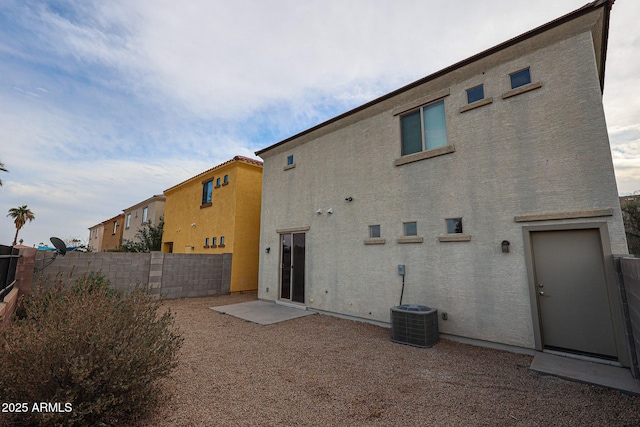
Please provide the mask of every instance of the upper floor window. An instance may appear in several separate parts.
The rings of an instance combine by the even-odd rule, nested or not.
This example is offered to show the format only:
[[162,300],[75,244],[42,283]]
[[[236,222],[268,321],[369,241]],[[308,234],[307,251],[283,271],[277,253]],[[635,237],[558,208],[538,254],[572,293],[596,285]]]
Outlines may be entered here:
[[479,85],[466,91],[467,95],[468,104],[484,99],[484,92],[483,85]]
[[527,68],[520,71],[510,74],[511,88],[514,89],[531,83],[530,69]]
[[293,155],[289,155],[287,158],[287,165],[291,165],[294,164],[294,157]]
[[228,182],[228,175],[225,175],[223,181],[223,185],[226,184],[228,184],[229,180]]
[[207,204],[212,202],[212,186],[213,182],[214,181],[210,180],[203,183],[202,205]]
[[113,226],[113,234],[115,235],[117,233],[117,229],[118,225],[119,225],[117,221],[114,221]]
[[225,244],[225,240],[224,236],[221,236],[220,239],[220,246],[224,246]]
[[216,189],[218,186],[219,188],[221,184],[220,180],[221,182],[220,178],[217,178],[216,181]]
[[370,225],[369,228],[369,238],[380,238],[381,236],[381,232],[380,225]]
[[447,233],[450,234],[454,234],[463,233],[462,220],[462,218],[453,218],[449,219],[446,219]]
[[417,223],[415,222],[405,222],[404,224],[403,222],[404,232],[404,236],[417,236]]
[[128,213],[126,217],[125,229],[129,229],[130,227],[131,217],[131,213]]
[[406,155],[436,148],[447,145],[446,125],[444,105],[444,101],[440,100],[405,115],[401,116],[402,155]]
[[147,222],[148,218],[148,207],[144,207],[143,209],[142,218],[142,222],[143,224]]

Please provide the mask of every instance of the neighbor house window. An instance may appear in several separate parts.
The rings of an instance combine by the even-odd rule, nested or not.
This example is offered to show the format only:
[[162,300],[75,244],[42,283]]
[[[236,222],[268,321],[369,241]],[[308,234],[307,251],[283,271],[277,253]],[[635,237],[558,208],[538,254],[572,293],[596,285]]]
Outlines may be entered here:
[[212,202],[212,190],[213,182],[214,181],[210,180],[203,183],[202,205],[208,204]]
[[467,90],[467,99],[469,104],[484,99],[484,92],[483,85],[480,85],[473,88]]
[[220,239],[220,245],[223,246],[224,246],[225,242],[225,240],[224,236],[221,236]]
[[404,232],[404,236],[417,236],[417,223],[415,222],[405,222],[404,224],[403,222]]
[[441,100],[409,113],[401,117],[402,151],[402,155],[406,155],[436,148],[447,145],[446,125],[444,105],[444,101]]
[[212,246],[214,246],[214,248],[217,244],[217,237],[213,237],[212,240]]
[[206,239],[205,237],[205,245],[203,246],[208,247],[209,247],[210,238],[209,240],[208,236]]
[[380,238],[381,236],[381,232],[380,225],[370,225],[369,228],[369,238]]
[[531,83],[530,69],[526,67],[526,69],[510,74],[511,88],[514,89]]
[[217,178],[216,181],[216,188],[219,187],[220,187],[220,178]]
[[113,234],[115,235],[117,233],[117,229],[118,225],[117,221],[114,221],[113,228]]
[[293,155],[289,155],[287,158],[287,165],[292,165],[294,162],[294,157]]
[[142,222],[144,225],[147,222],[148,218],[148,207],[145,207],[144,209],[143,207]]
[[446,219],[447,233],[450,234],[463,233],[462,220],[462,218],[452,218],[450,219]]
[[228,175],[226,175],[224,176],[223,185],[228,184]]
[[130,227],[131,217],[131,213],[128,213],[126,218],[125,229],[129,229]]

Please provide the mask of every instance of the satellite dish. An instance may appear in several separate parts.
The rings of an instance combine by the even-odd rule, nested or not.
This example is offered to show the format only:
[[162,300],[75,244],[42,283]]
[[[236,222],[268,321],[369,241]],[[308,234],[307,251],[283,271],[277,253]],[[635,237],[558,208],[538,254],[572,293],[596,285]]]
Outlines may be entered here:
[[56,249],[52,257],[47,258],[42,260],[43,265],[40,267],[35,267],[33,272],[37,273],[41,271],[54,262],[58,254],[65,256],[67,249],[66,244],[60,239],[56,237],[51,237],[50,240]]
[[65,256],[67,249],[65,243],[60,239],[56,237],[51,237],[50,240],[58,252],[63,256]]

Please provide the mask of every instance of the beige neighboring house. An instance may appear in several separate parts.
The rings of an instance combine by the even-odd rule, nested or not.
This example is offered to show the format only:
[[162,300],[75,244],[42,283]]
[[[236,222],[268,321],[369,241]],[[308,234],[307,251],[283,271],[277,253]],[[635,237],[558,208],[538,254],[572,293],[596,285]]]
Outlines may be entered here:
[[629,352],[611,254],[627,254],[627,248],[602,101],[611,1],[599,0],[255,153],[264,159],[260,249],[259,298],[381,324],[389,324],[391,307],[403,304],[420,304],[438,309],[440,332],[450,338],[527,352],[547,350],[599,358],[629,366]]
[[104,232],[105,227],[103,222],[93,226],[89,228],[90,234],[88,243],[88,247],[91,252],[97,252],[101,251]]
[[146,223],[149,222],[154,225],[159,224],[164,214],[166,197],[161,194],[152,196],[152,197],[123,210],[124,218],[124,225],[122,237],[123,241],[134,241],[139,229]]

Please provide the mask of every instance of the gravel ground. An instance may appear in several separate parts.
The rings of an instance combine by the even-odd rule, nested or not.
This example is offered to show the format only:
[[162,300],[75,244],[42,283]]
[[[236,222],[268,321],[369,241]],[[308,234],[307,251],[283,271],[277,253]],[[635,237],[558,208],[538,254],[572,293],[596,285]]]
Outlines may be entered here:
[[222,297],[172,300],[163,304],[176,312],[178,325],[185,339],[180,358],[180,365],[163,385],[173,396],[158,412],[144,422],[144,426],[392,426],[409,425],[486,426],[539,426],[556,425],[579,426],[640,426],[640,397],[629,397],[619,392],[542,375],[528,370],[532,357],[462,344],[443,339],[430,350],[392,343],[387,329],[368,324],[321,315],[313,315],[273,325],[263,326],[216,312],[208,307],[254,300],[256,295],[232,295]]

